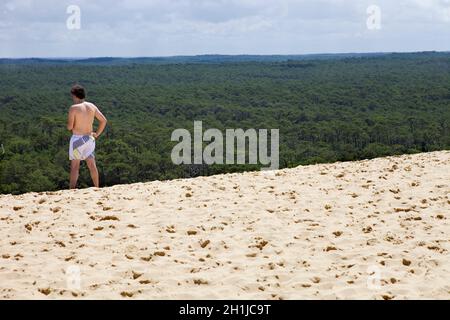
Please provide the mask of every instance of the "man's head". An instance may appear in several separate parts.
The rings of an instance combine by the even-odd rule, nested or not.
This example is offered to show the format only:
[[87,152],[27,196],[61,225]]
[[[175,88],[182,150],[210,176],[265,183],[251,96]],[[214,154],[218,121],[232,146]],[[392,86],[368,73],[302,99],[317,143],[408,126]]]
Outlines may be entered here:
[[85,89],[80,85],[74,85],[71,90],[72,97],[75,103],[76,102],[77,102],[85,99],[86,95]]

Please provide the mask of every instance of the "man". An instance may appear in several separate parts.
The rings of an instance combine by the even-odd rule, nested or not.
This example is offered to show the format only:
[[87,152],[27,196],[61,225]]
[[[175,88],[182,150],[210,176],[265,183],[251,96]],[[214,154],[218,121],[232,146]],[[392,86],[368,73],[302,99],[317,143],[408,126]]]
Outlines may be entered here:
[[[95,140],[99,138],[106,126],[107,120],[97,107],[93,104],[85,101],[86,94],[84,89],[81,85],[76,85],[71,88],[71,93],[74,104],[69,111],[67,129],[72,132],[69,149],[69,158],[71,162],[70,183],[70,188],[75,190],[79,174],[80,162],[85,160],[89,169],[92,180],[95,187],[99,187],[99,177],[94,155],[95,147]],[[93,123],[95,118],[99,121],[99,125],[97,131],[93,133]]]

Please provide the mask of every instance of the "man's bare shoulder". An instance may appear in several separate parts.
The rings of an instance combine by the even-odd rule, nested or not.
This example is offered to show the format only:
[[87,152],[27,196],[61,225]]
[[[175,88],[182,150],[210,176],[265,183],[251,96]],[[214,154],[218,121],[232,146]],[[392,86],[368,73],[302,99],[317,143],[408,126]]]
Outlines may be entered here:
[[86,105],[90,108],[94,110],[97,110],[98,109],[96,105],[94,103],[88,102],[87,101],[83,103],[85,103],[85,105]]
[[77,111],[83,111],[87,109],[89,110],[89,109],[96,112],[97,108],[93,103],[87,102],[83,102],[83,103],[71,105],[70,110]]
[[79,105],[81,104],[76,104],[72,105],[69,109],[69,111],[75,111],[79,110],[81,106]]

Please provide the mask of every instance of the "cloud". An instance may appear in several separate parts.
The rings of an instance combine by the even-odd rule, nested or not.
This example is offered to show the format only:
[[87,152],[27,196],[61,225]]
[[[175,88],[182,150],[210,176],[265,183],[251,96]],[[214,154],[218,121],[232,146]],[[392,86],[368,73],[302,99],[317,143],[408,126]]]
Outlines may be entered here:
[[[145,56],[216,53],[230,54],[243,53],[253,54],[286,53],[395,51],[436,50],[448,50],[448,40],[450,36],[450,0],[282,0],[79,0],[7,0],[0,5],[0,56],[16,57],[31,56]],[[377,32],[366,28],[367,6],[377,4],[382,9],[382,29]],[[68,30],[66,26],[66,8],[73,4],[81,7],[81,30]]]

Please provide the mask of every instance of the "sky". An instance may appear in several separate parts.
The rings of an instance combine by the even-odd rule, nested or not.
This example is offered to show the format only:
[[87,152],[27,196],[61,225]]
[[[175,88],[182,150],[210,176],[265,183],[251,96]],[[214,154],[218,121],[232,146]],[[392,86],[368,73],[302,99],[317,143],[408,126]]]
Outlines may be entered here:
[[0,58],[35,57],[131,57],[218,54],[300,54],[323,53],[376,52],[450,51],[450,0],[0,0]]

